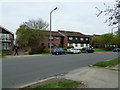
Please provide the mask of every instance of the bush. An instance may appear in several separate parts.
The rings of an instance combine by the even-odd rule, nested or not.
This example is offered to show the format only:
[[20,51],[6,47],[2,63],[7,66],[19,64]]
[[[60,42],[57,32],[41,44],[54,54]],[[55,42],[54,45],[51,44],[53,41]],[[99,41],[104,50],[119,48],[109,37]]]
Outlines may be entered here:
[[112,48],[111,47],[107,47],[106,49],[105,47],[105,51],[112,51]]
[[45,48],[43,53],[49,53],[51,51],[49,49]]
[[29,53],[30,55],[33,54],[43,53],[45,49],[45,47],[38,47],[40,48],[32,49],[31,50]]
[[68,49],[64,48],[62,49],[66,51]]
[[36,54],[45,53],[49,53],[50,51],[51,50],[47,49],[43,46],[40,47],[35,49],[33,49],[29,52],[30,56],[32,54]]
[[13,51],[7,50],[3,50],[2,53],[2,55],[12,55],[13,53]]
[[74,46],[68,46],[67,49],[74,48]]

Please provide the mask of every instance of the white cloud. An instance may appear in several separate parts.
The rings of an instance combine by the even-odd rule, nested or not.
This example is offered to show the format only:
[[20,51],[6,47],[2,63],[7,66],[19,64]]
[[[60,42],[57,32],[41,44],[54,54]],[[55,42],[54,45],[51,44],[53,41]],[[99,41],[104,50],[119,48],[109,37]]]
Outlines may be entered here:
[[[103,15],[97,18],[95,14],[99,12],[95,9],[95,6],[99,7],[100,9],[104,9],[103,3],[99,2],[59,2],[61,3],[55,2],[16,2],[18,3],[12,2],[6,2],[2,3],[2,16],[3,22],[0,21],[1,24],[8,29],[14,32],[14,34],[16,30],[19,26],[21,24],[25,21],[27,21],[30,19],[34,19],[41,18],[49,23],[49,15],[50,11],[54,9],[57,5],[58,9],[52,13],[52,29],[55,30],[62,29],[69,30],[78,31],[82,32],[86,34],[93,34],[95,33],[102,34],[107,32],[110,31],[110,27],[103,23],[106,17]],[[110,2],[106,4],[113,5]]]

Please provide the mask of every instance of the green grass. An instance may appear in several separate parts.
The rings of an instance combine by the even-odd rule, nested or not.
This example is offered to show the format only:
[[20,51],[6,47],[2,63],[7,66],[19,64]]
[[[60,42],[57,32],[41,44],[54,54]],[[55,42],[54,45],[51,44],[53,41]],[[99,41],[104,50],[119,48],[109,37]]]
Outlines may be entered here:
[[5,50],[7,51],[2,51],[2,54],[5,55],[10,55],[14,52],[13,51]]
[[5,56],[1,55],[0,54],[0,58],[5,58]]
[[77,88],[78,86],[79,84],[80,86],[80,83],[75,81],[67,80],[58,80],[54,81],[46,82],[40,85],[38,85],[30,89],[30,90],[35,89],[35,90],[38,89],[39,90],[41,88]]
[[107,51],[105,49],[97,48],[92,49],[97,52],[103,51]]
[[113,59],[108,61],[103,61],[95,64],[92,66],[95,66],[105,67],[110,66],[114,66],[118,64],[120,64],[120,58],[115,58],[117,59]]
[[34,54],[37,55],[49,55],[51,53],[40,53],[38,54]]

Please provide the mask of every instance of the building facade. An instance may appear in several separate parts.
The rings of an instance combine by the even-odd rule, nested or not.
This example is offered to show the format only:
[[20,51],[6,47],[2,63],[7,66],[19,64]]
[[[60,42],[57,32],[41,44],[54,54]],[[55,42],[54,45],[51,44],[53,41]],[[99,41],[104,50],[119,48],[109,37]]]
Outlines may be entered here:
[[13,33],[9,31],[5,28],[1,26],[0,27],[0,51],[12,50],[11,49],[13,48],[14,34]]
[[89,45],[90,40],[89,36],[83,34],[79,32],[68,31],[64,31],[60,30],[58,32],[63,35],[64,35],[64,48],[67,48],[67,46],[74,46],[74,48],[78,49],[82,49],[84,47],[90,47],[90,43]]
[[[59,30],[57,31],[51,31],[51,37],[52,35],[51,40],[51,44],[52,48],[62,47],[63,48],[67,48],[69,46],[74,46],[74,48],[78,49],[82,49],[84,47],[89,47],[90,46],[89,41],[90,43],[90,39],[89,36],[82,34],[78,32],[68,31]],[[41,44],[48,48],[50,47],[50,32],[48,31],[45,32],[47,33],[45,38],[43,42]]]
[[41,45],[47,47],[45,48],[49,48],[50,46],[50,38],[51,40],[51,46],[53,48],[62,47],[64,46],[62,46],[64,42],[63,43],[63,39],[64,37],[56,31],[52,31],[51,34],[51,39],[50,36],[50,32],[48,31],[44,31],[46,32],[45,36],[46,35],[44,39],[41,44]]

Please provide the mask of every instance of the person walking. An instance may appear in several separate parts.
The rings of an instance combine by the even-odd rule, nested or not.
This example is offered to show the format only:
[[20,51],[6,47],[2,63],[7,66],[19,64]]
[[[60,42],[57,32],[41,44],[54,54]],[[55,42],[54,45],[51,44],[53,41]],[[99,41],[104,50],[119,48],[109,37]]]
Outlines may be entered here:
[[14,56],[17,55],[18,56],[19,55],[18,52],[18,47],[16,45],[14,48],[14,53],[15,51]]

